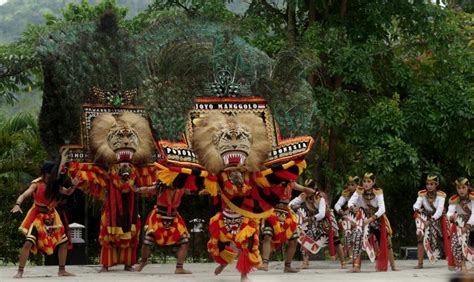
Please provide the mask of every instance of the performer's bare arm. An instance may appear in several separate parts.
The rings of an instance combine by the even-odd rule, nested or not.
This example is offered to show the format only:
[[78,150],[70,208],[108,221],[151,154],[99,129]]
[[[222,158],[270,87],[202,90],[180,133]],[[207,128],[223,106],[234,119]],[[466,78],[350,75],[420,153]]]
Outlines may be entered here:
[[60,193],[68,196],[72,194],[75,191],[76,187],[77,186],[73,186],[69,188],[61,187]]
[[307,187],[306,187],[295,182],[294,183],[293,189],[297,191],[304,192],[310,194],[314,193],[314,189]]
[[134,191],[137,193],[143,194],[147,193],[156,194],[157,191],[156,186],[157,185],[150,185],[152,186],[147,186],[137,187]]
[[58,168],[58,177],[61,172],[62,174],[62,169],[65,168],[67,161],[67,156],[69,149],[70,148],[64,148],[61,153],[61,157],[60,162]]
[[11,210],[12,213],[14,213],[18,212],[23,213],[23,212],[20,207],[22,202],[26,199],[30,197],[35,191],[37,187],[36,183],[32,183],[26,191],[24,192],[18,197],[14,206]]

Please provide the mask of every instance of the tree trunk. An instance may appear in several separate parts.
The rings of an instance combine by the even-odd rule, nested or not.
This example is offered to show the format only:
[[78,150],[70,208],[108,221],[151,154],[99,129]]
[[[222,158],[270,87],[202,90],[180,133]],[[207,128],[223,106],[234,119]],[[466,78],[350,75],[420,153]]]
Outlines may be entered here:
[[340,12],[340,16],[343,17],[346,15],[347,9],[347,0],[341,0]]
[[296,24],[296,4],[295,0],[289,0],[287,6],[287,36],[289,44],[292,47],[296,46],[297,27]]

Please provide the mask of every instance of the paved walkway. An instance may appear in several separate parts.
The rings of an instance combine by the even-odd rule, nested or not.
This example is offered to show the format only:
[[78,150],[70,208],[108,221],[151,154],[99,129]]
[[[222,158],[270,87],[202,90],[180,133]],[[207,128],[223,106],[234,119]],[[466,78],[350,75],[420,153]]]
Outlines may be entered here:
[[[338,263],[327,261],[313,261],[310,265],[310,269],[304,270],[296,274],[287,274],[282,272],[283,262],[271,262],[269,272],[256,271],[250,274],[251,281],[255,282],[264,281],[286,282],[343,281],[382,281],[386,282],[393,281],[427,282],[448,281],[455,277],[455,273],[448,271],[445,261],[440,261],[432,266],[425,260],[425,269],[421,270],[412,269],[416,265],[416,260],[402,260],[397,262],[402,271],[397,272],[389,271],[384,273],[374,272],[374,265],[364,261],[361,273],[348,273],[344,270],[340,269]],[[140,273],[123,272],[120,266],[115,267],[106,273],[98,273],[100,266],[95,265],[83,266],[68,266],[68,270],[76,274],[76,277],[57,277],[57,266],[26,266],[23,281],[59,281],[74,282],[78,281],[89,282],[149,281],[170,282],[196,281],[201,282],[224,282],[239,281],[240,276],[235,268],[235,264],[230,266],[219,276],[214,276],[213,271],[216,265],[212,263],[185,264],[186,269],[193,271],[193,275],[174,275],[174,264],[157,264],[149,265]],[[0,267],[0,282],[19,281],[11,278],[16,272],[17,267],[16,266]],[[295,262],[293,266],[300,266],[302,262]],[[474,281],[470,279],[465,281]]]

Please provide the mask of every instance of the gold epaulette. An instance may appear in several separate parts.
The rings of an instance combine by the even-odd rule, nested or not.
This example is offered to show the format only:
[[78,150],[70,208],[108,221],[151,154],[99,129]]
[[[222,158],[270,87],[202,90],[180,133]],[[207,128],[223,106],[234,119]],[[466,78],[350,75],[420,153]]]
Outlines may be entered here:
[[31,183],[37,183],[43,180],[42,177],[39,177],[31,181]]
[[437,196],[439,197],[446,198],[446,193],[442,191],[437,191]]
[[425,189],[421,190],[418,192],[418,197],[425,197],[427,193],[427,190]]
[[357,186],[356,192],[361,195],[364,193],[364,188],[359,186],[358,188]]
[[344,198],[349,198],[353,192],[352,193],[349,189],[345,189],[341,194],[341,196],[346,197]]
[[382,188],[374,188],[374,194],[377,195],[383,195],[383,191]]
[[456,194],[456,195],[451,196],[449,199],[449,204],[457,204],[459,201],[459,195]]

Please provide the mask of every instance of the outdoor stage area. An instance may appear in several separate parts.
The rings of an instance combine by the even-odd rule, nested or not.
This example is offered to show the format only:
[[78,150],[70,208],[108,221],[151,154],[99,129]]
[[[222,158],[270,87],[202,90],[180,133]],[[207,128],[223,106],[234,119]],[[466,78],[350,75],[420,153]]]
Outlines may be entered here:
[[[432,282],[441,281],[472,281],[472,276],[465,280],[455,280],[456,273],[448,271],[445,261],[439,261],[434,266],[425,261],[425,268],[421,270],[412,269],[416,264],[416,260],[401,260],[397,262],[401,271],[375,272],[374,265],[367,262],[362,263],[362,273],[349,273],[345,270],[340,269],[338,262],[324,261],[312,261],[309,269],[303,270],[295,274],[282,273],[283,262],[271,262],[269,272],[255,271],[250,274],[251,281],[280,281],[284,282],[317,281],[381,281],[385,282],[390,281]],[[116,266],[106,273],[98,273],[100,266],[96,265],[78,266],[68,266],[66,269],[78,275],[74,277],[57,277],[57,266],[26,266],[23,281],[64,281],[73,282],[77,281],[98,282],[137,281],[183,282],[193,281],[206,282],[210,281],[221,282],[239,281],[240,276],[235,268],[235,264],[231,265],[218,276],[214,276],[213,271],[217,264],[209,263],[189,263],[184,266],[194,273],[190,275],[173,275],[175,264],[156,264],[148,265],[141,273],[123,272],[123,266]],[[18,268],[14,266],[0,267],[0,281],[19,281],[12,278]],[[293,266],[300,266],[302,262],[294,262]]]

